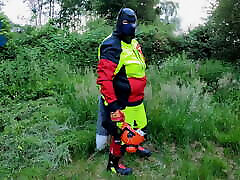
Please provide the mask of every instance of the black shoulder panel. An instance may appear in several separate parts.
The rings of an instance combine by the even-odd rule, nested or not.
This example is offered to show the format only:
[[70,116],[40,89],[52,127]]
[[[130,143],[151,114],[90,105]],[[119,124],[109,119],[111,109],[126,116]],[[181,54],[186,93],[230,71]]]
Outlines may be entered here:
[[120,39],[116,36],[113,35],[111,36],[102,42],[100,49],[100,59],[107,59],[117,64],[118,64],[120,59],[120,55],[122,51],[121,47],[121,43]]

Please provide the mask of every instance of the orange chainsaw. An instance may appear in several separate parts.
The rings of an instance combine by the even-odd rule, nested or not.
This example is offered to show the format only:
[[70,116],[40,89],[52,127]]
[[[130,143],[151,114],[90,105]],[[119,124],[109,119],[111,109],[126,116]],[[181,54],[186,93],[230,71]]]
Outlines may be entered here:
[[137,151],[137,147],[142,143],[143,143],[144,139],[144,132],[139,129],[138,130],[134,130],[128,123],[124,122],[123,123],[122,128],[121,128],[123,132],[121,136],[121,140],[127,145],[126,150],[127,152],[131,153],[135,153]]
[[130,153],[133,153],[137,151],[137,147],[144,141],[144,135],[145,133],[139,129],[135,130],[127,123],[125,122],[125,118],[123,112],[120,111],[120,110],[116,113],[120,113],[116,116],[111,116],[112,121],[117,122],[121,122],[122,124],[121,128],[120,128],[122,131],[121,138],[122,142],[126,145],[126,151]]

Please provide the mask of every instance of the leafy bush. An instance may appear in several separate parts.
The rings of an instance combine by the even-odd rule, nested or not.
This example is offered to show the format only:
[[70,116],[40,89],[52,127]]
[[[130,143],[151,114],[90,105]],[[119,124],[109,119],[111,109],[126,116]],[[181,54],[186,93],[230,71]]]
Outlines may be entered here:
[[[239,90],[238,88],[232,88],[232,85],[229,85],[229,91],[233,91],[232,96],[233,102],[228,101],[228,103],[224,100],[220,102],[215,99],[221,89],[218,83],[214,92],[205,90],[209,88],[208,82],[215,78],[221,80],[224,76],[223,72],[230,71],[230,66],[212,66],[212,71],[208,72],[213,75],[213,77],[205,75],[211,79],[201,78],[202,74],[201,68],[202,68],[207,64],[215,63],[211,61],[204,63],[196,64],[188,60],[187,61],[185,56],[172,57],[162,65],[159,70],[155,67],[150,67],[148,74],[149,84],[146,90],[146,107],[149,119],[150,127],[150,131],[153,137],[157,142],[161,143],[165,141],[172,141],[181,143],[185,143],[195,141],[195,140],[200,141],[204,139],[210,139],[215,140],[220,143],[231,145],[233,148],[239,146],[239,135],[237,133],[240,126],[238,119],[239,112],[235,111],[236,103],[238,104],[239,100],[238,96]],[[234,78],[235,81],[239,83],[238,79]],[[237,75],[232,77],[239,77]],[[219,84],[221,81],[217,81]]]
[[138,31],[136,36],[142,46],[144,55],[145,55],[147,61],[152,64],[159,64],[163,62],[165,58],[172,54],[175,54],[180,51],[181,47],[181,38],[176,37],[173,33],[174,29],[173,25],[169,25],[162,23],[157,23],[159,24],[147,25],[139,25]]
[[[51,96],[57,84],[49,78],[57,74],[56,73],[60,63],[64,63],[68,67],[76,72],[80,67],[83,71],[87,67],[96,67],[98,59],[97,56],[97,49],[101,41],[110,33],[108,26],[98,26],[102,28],[96,28],[82,34],[82,35],[75,33],[70,33],[49,25],[46,25],[39,29],[28,29],[22,32],[22,37],[15,36],[16,39],[12,39],[8,47],[3,51],[8,51],[8,54],[13,54],[9,56],[5,54],[2,62],[0,65],[0,73],[1,77],[0,84],[0,95],[5,98],[1,100],[1,104],[8,104],[9,100],[22,100],[35,99],[43,97]],[[98,21],[99,24],[104,22]],[[61,86],[59,89],[63,90]]]
[[[7,46],[10,44],[9,40],[10,40],[12,36],[10,31],[11,29],[10,21],[9,20],[7,16],[5,16],[1,11],[0,14],[0,33],[1,41],[4,40],[3,42],[0,42],[1,45],[0,50],[0,64],[2,61],[9,53],[7,50]],[[6,38],[7,39],[2,39],[2,38]],[[4,41],[7,40],[7,42]]]
[[[2,105],[7,104],[12,100],[22,100],[37,99],[43,97],[51,96],[55,90],[56,84],[50,77],[56,75],[58,65],[63,63],[71,69],[75,71],[79,69],[83,70],[87,67],[95,68],[98,61],[97,52],[99,45],[104,38],[112,32],[112,28],[110,26],[106,25],[104,20],[101,19],[88,23],[89,30],[81,34],[71,33],[66,30],[62,30],[48,24],[40,28],[32,28],[26,27],[21,30],[21,36],[15,34],[2,54],[3,56],[2,62],[0,65],[0,74],[2,78],[0,81],[0,95],[4,97],[1,101]],[[170,32],[172,32],[171,27],[166,25],[161,24],[161,26],[148,26],[143,25],[138,35],[139,40],[143,43],[147,58],[152,60],[150,61],[154,63],[159,63],[159,59],[163,59],[165,56],[173,51],[171,44],[175,38]],[[158,42],[162,45],[155,45],[153,44]],[[148,54],[153,48],[153,54]],[[152,42],[148,40],[152,38]]]
[[239,19],[238,15],[240,11],[240,5],[238,1],[234,0],[227,1],[221,0],[217,0],[216,3],[216,8],[213,9],[212,15],[210,18],[209,24],[211,25],[211,39],[210,39],[213,49],[212,53],[215,58],[230,61],[237,64],[240,58],[239,50],[240,46],[240,40],[239,42],[240,36],[239,30],[240,26]]
[[202,26],[199,26],[195,28],[187,34],[183,35],[183,39],[184,39],[182,43],[182,47],[188,56],[189,58],[198,60],[203,59],[207,59],[211,58],[212,52],[211,52],[213,48],[211,43],[210,40],[210,31],[208,26],[206,25]]
[[[239,54],[238,50],[240,46],[239,40],[239,34],[237,26],[239,26],[239,23],[234,23],[232,19],[232,15],[229,15],[228,17],[221,18],[220,22],[216,22],[216,17],[211,17],[209,22],[203,25],[201,25],[188,32],[187,34],[183,35],[183,40],[181,44],[183,50],[187,53],[188,57],[193,59],[200,60],[214,58],[226,62],[231,62],[235,64],[239,64]],[[232,6],[233,2],[228,1],[230,2],[226,3]],[[233,10],[228,10],[228,13],[233,13]],[[225,21],[229,16],[231,20]],[[221,3],[225,3],[222,0]],[[237,10],[238,8],[234,9]],[[234,24],[230,25],[232,23]]]
[[0,35],[3,35],[7,37],[8,39],[10,36],[10,31],[11,27],[10,22],[7,16],[5,16],[1,11],[0,16],[0,20],[1,24]]

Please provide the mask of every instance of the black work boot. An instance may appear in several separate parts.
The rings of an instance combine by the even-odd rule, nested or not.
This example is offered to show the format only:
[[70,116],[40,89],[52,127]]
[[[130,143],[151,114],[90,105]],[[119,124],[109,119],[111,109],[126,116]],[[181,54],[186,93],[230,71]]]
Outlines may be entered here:
[[136,151],[139,156],[142,157],[149,157],[153,154],[152,153],[150,150],[146,149],[141,146],[138,146],[137,151]]
[[121,164],[119,164],[120,157],[117,157],[111,154],[109,154],[109,161],[107,166],[107,170],[113,172],[113,173],[117,173],[121,175],[128,175],[132,174],[132,169],[130,168],[128,168]]

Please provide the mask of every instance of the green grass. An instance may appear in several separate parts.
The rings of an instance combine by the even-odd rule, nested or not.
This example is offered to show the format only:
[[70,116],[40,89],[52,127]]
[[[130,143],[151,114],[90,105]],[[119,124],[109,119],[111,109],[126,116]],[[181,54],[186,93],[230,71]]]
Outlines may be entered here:
[[[49,68],[41,69],[41,61],[35,64],[34,76],[27,76],[30,83],[17,84],[9,82],[6,87],[2,87],[3,93],[6,89],[16,95],[15,99],[9,96],[1,97],[0,118],[0,179],[13,177],[23,179],[35,177],[37,179],[77,179],[81,177],[88,179],[109,179],[113,178],[122,179],[238,179],[240,174],[239,170],[240,164],[239,159],[240,139],[239,135],[240,125],[239,119],[240,89],[239,72],[229,65],[224,65],[217,61],[201,63],[191,62],[183,54],[175,57],[171,57],[159,67],[151,66],[147,71],[148,83],[146,89],[145,105],[149,123],[149,138],[154,156],[148,159],[140,159],[136,156],[127,155],[125,159],[127,165],[134,168],[134,175],[127,177],[118,177],[105,171],[107,160],[107,153],[98,153],[94,156],[89,158],[95,150],[95,133],[97,114],[97,98],[99,94],[96,84],[96,75],[90,68],[83,71],[77,71],[69,66],[67,58],[62,62],[50,62]],[[13,80],[17,81],[28,74],[25,71]],[[20,63],[20,58],[15,65],[11,63],[12,69]],[[206,72],[206,66],[212,70]],[[8,69],[7,74],[14,74]],[[2,64],[1,69],[7,64]]]
[[[240,100],[239,96],[240,88],[239,90],[240,85],[238,77],[239,73],[231,69],[231,75],[228,72],[224,73],[226,71],[230,71],[229,65],[225,67],[219,62],[210,63],[210,62],[199,64],[189,61],[184,55],[171,58],[167,61],[158,69],[154,66],[149,68],[148,74],[149,83],[146,89],[146,106],[151,132],[155,140],[161,144],[162,141],[171,141],[183,144],[195,141],[200,141],[206,139],[222,143],[239,147],[239,129],[240,125],[239,118],[239,110],[238,112]],[[207,63],[211,70],[207,74],[214,74],[213,78],[208,81],[200,77],[203,75],[201,69],[205,67]],[[225,91],[229,92],[228,95],[221,93],[225,86]],[[215,73],[214,68],[216,64],[220,64],[216,67],[216,72],[222,71],[222,73]]]
[[191,144],[184,147],[179,147],[174,144],[166,144],[166,143],[157,149],[148,143],[148,147],[153,151],[153,155],[149,158],[140,158],[136,155],[132,154],[126,154],[123,161],[127,166],[133,168],[134,173],[131,175],[126,177],[117,175],[106,171],[108,156],[107,152],[101,152],[95,153],[87,159],[77,159],[70,165],[48,174],[43,177],[49,180],[54,179],[78,179],[80,178],[85,179],[147,179],[186,179],[190,180],[197,179],[238,179],[240,176],[237,174],[239,170],[239,165],[236,161],[226,158],[224,153],[224,149],[212,143],[208,142],[204,144],[197,142]]
[[55,76],[50,76],[47,82],[40,79],[38,83],[40,84],[37,89],[42,85],[50,84],[50,88],[54,90],[52,96],[26,101],[23,100],[11,103],[5,106],[0,106],[0,118],[1,126],[0,143],[1,147],[0,164],[0,177],[10,177],[21,172],[29,172],[33,171],[37,174],[48,169],[54,169],[62,165],[70,163],[73,155],[77,153],[83,157],[94,151],[95,125],[95,117],[97,113],[97,89],[95,83],[95,77],[92,71],[86,71],[85,75],[69,72],[67,66],[61,66],[57,63],[58,70]]
[[[97,49],[100,42],[111,30],[110,26],[103,26],[96,28],[96,24],[92,24],[87,32],[82,34],[72,33],[47,25],[40,28],[29,28],[24,32],[11,39],[6,47],[0,54],[0,179],[78,179],[82,176],[86,179],[225,179],[240,179],[240,163],[239,159],[240,145],[240,79],[239,69],[230,64],[215,60],[208,60],[197,62],[187,58],[184,54],[170,57],[159,66],[159,57],[167,55],[155,52],[150,48],[148,56],[153,58],[155,65],[150,65],[147,74],[148,81],[145,93],[145,105],[148,118],[149,142],[154,153],[150,159],[140,159],[135,156],[126,156],[125,161],[129,166],[134,168],[134,175],[127,177],[119,177],[106,172],[107,153],[98,153],[94,156],[90,156],[95,152],[95,133],[99,92],[96,86],[96,72],[88,66],[96,67],[97,61]],[[147,37],[153,35],[148,33],[141,37],[148,47],[153,46]],[[105,22],[96,22],[102,24]]]

